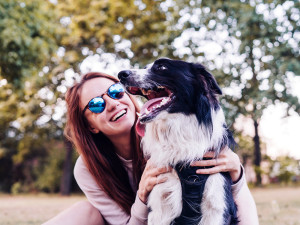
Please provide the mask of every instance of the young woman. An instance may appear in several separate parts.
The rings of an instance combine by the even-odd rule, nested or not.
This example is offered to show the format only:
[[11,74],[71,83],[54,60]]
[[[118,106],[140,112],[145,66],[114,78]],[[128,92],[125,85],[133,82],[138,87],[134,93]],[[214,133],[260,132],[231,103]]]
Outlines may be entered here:
[[[170,172],[171,168],[155,168],[150,161],[146,162],[140,147],[140,139],[135,131],[135,125],[139,108],[135,98],[127,94],[116,78],[102,73],[88,73],[82,77],[81,81],[68,90],[66,97],[68,112],[68,118],[65,134],[74,144],[80,156],[77,161],[74,170],[74,175],[78,184],[89,201],[78,203],[44,224],[147,224],[147,197],[155,185],[165,181],[158,178],[158,174]],[[235,200],[238,206],[238,215],[242,225],[254,225],[258,223],[255,203],[247,186],[238,156],[231,151],[224,150],[218,159],[195,162],[194,166],[214,166],[213,168],[197,170],[197,173],[209,174],[228,171],[234,183],[232,187]]]

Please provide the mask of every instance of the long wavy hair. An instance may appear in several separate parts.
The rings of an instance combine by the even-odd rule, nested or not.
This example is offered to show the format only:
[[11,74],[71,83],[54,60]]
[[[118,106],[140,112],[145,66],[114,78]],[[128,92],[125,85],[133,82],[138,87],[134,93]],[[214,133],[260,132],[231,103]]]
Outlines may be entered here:
[[[81,156],[89,171],[95,179],[100,188],[123,209],[126,213],[130,214],[131,207],[135,200],[136,193],[132,190],[127,173],[122,162],[116,153],[115,148],[110,140],[101,132],[95,134],[90,131],[87,120],[83,115],[79,105],[80,101],[80,90],[86,81],[97,78],[105,78],[118,83],[118,79],[112,76],[103,73],[95,72],[91,72],[86,74],[82,77],[81,81],[72,86],[67,92],[65,97],[67,104],[67,121],[65,129],[65,136],[74,144],[77,151]],[[133,126],[131,130],[131,138],[133,170],[133,177],[137,186],[139,182],[145,166],[145,160],[142,152],[140,148],[140,139],[135,130],[135,126]],[[130,98],[134,105],[137,113],[139,111],[139,106],[134,96],[129,95]],[[135,124],[137,120],[137,116],[136,115]]]

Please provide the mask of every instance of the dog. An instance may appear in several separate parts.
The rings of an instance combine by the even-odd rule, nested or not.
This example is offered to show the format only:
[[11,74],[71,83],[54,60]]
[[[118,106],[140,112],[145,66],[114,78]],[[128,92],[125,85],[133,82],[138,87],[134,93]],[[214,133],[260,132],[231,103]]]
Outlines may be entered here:
[[226,125],[223,111],[216,96],[223,94],[221,90],[213,76],[207,71],[203,65],[165,58],[161,58],[141,69],[122,70],[118,74],[120,81],[130,94],[143,96],[148,100],[142,108],[137,122],[136,129],[139,135],[143,136],[141,144],[145,155],[158,167],[173,167],[174,169],[171,173],[161,174],[160,177],[167,177],[167,181],[156,185],[149,195],[147,205],[149,209],[148,224],[153,225],[187,224],[212,225],[233,225],[238,223],[237,208],[232,195],[231,188],[232,181],[228,173],[220,173],[209,175],[199,175],[195,172],[198,167],[190,167],[191,162],[202,160],[205,153],[213,151],[216,159],[225,146],[233,146],[235,142],[231,133]]

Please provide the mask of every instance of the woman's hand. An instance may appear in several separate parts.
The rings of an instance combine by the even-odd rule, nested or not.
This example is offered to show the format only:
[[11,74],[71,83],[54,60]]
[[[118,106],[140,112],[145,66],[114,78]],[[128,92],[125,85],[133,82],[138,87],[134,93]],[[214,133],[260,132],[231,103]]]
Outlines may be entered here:
[[[196,161],[191,164],[191,166],[199,166],[203,167],[206,166],[214,166],[211,168],[199,169],[195,172],[198,174],[213,174],[221,172],[229,172],[233,182],[237,182],[239,178],[241,173],[241,169],[240,160],[237,154],[235,154],[232,150],[227,147],[225,147],[220,153],[218,157],[219,158],[206,160]],[[207,152],[204,156],[204,158],[213,158],[214,156],[214,152]]]
[[142,202],[146,204],[148,196],[152,190],[155,185],[161,183],[165,182],[168,179],[166,178],[158,178],[158,175],[172,171],[170,167],[166,168],[158,168],[156,167],[148,160],[145,168],[140,181],[139,185],[138,196]]

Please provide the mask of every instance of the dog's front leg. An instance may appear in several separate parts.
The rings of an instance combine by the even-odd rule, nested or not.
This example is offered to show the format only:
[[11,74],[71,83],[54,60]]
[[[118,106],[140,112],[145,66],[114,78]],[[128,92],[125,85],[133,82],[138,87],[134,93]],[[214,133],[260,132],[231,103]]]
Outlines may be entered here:
[[200,222],[199,225],[223,225],[224,221],[223,215],[226,209],[225,195],[224,188],[224,184],[225,180],[223,176],[219,173],[215,174],[213,174],[209,176],[206,182],[203,194],[202,202],[201,203],[201,207],[202,217]]
[[168,178],[166,182],[158,184],[154,187],[149,196],[148,201],[148,206],[150,210],[148,217],[148,225],[169,225],[176,217],[180,216],[182,209],[182,197],[181,184],[179,179],[175,171],[170,172],[172,173],[161,174],[159,176]]

